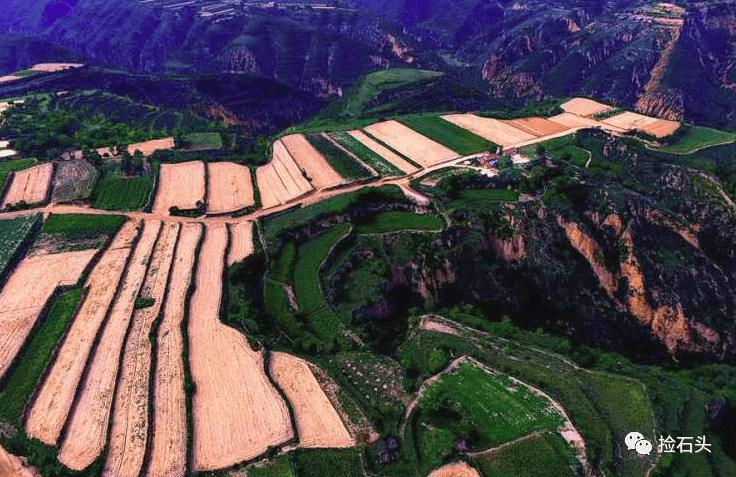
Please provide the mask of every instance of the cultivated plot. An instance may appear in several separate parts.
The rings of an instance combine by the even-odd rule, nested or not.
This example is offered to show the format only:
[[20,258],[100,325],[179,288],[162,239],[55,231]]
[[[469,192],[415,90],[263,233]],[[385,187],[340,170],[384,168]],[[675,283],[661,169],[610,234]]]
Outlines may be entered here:
[[423,167],[427,167],[458,157],[458,153],[414,131],[408,127],[394,120],[374,124],[364,128],[368,133]]
[[360,130],[354,130],[349,132],[349,134],[371,150],[376,153],[396,167],[403,171],[404,173],[409,174],[416,172],[419,168],[405,160],[397,154],[382,145],[369,137]]
[[51,198],[51,202],[59,202],[85,199],[89,197],[93,189],[97,173],[95,167],[85,160],[78,160],[62,161],[57,163],[53,183]]
[[115,294],[139,226],[137,222],[130,221],[123,225],[111,244],[92,271],[85,284],[87,295],[70,328],[69,332],[60,349],[58,355],[31,408],[26,423],[27,434],[49,445],[55,445],[72,404],[77,387],[96,336]]
[[55,72],[82,67],[85,64],[75,63],[39,63],[29,68],[34,71],[45,72]]
[[249,167],[229,162],[207,163],[208,180],[207,213],[223,213],[236,211],[254,205],[253,190]]
[[586,128],[597,128],[615,132],[623,133],[626,130],[603,122],[569,113],[561,113],[561,114],[548,118],[551,121],[570,128],[571,132],[574,130]]
[[612,109],[611,106],[604,104],[585,98],[573,98],[560,106],[564,111],[578,116],[587,117],[606,112]]
[[271,446],[283,444],[293,438],[293,433],[287,407],[266,376],[262,354],[251,349],[243,335],[219,322],[219,316],[228,232],[225,224],[207,226],[205,239],[200,253],[196,275],[196,288],[190,303],[189,330],[189,362],[195,389],[192,412],[193,422],[192,457],[194,471],[222,469],[261,455]]
[[477,116],[472,114],[453,114],[444,116],[442,118],[456,125],[468,130],[494,143],[505,147],[536,139],[536,136],[496,119]]
[[94,353],[91,358],[91,363],[80,389],[81,393],[70,413],[65,435],[58,456],[60,462],[74,470],[81,470],[91,465],[100,454],[107,440],[108,426],[124,340],[145,275],[155,242],[161,227],[161,221],[145,221],[141,235],[132,257]]
[[253,243],[253,223],[249,221],[229,224],[230,237],[231,243],[228,258],[228,266],[243,260],[253,253],[254,244]]
[[164,164],[160,165],[158,192],[153,207],[153,212],[159,214],[168,214],[171,207],[177,207],[183,210],[197,209],[197,202],[205,202],[205,165],[200,160],[182,163],[172,164]]
[[104,466],[103,474],[121,477],[138,477],[142,468],[148,437],[149,419],[149,386],[152,346],[149,338],[154,322],[159,316],[178,237],[180,225],[176,223],[164,224],[159,235],[140,294],[140,300],[153,300],[151,305],[134,311],[124,347],[121,367],[116,388],[109,445]]
[[559,134],[570,128],[541,117],[532,117],[530,118],[526,118],[503,121],[506,123],[516,128],[532,134],[537,137]]
[[3,200],[2,207],[13,205],[23,202],[27,204],[37,204],[45,202],[50,188],[53,171],[53,164],[49,163],[43,163],[15,173],[14,172],[12,182]]
[[306,173],[308,179],[315,188],[319,189],[332,187],[338,185],[343,182],[343,178],[336,172],[332,168],[324,157],[307,141],[305,137],[299,134],[282,137],[281,141],[298,166]]
[[465,462],[455,462],[441,467],[431,472],[428,477],[481,477],[477,470],[473,468]]
[[0,445],[0,476],[7,477],[38,477],[39,474],[36,471],[25,464],[23,459],[15,455],[9,453]]
[[36,322],[43,308],[57,287],[75,284],[97,250],[80,251],[46,255],[40,255],[22,260],[13,272],[0,293],[0,379],[4,376],[12,361],[22,346]]
[[657,138],[664,138],[669,136],[675,133],[681,126],[680,122],[660,119],[657,119],[656,121],[641,128],[642,131],[653,136]]
[[634,130],[641,129],[658,121],[658,119],[627,111],[609,118],[602,120],[603,123],[629,131]]
[[256,172],[256,176],[262,207],[265,209],[284,204],[313,190],[312,186],[306,178],[280,139],[274,143],[272,160],[267,165],[259,167]]
[[298,433],[300,446],[308,448],[343,448],[355,445],[355,441],[346,428],[343,422],[314,376],[307,362],[299,358],[283,353],[275,352],[270,355],[269,363],[271,376],[279,387],[285,394],[294,412]]
[[185,313],[187,295],[193,276],[196,249],[202,235],[203,228],[202,224],[184,224],[181,228],[162,316],[156,339],[156,367],[154,375],[153,399],[155,404],[153,416],[149,463],[146,475],[152,477],[164,476],[171,477],[184,477],[186,469],[187,443],[186,398],[184,384],[183,339],[181,328]]

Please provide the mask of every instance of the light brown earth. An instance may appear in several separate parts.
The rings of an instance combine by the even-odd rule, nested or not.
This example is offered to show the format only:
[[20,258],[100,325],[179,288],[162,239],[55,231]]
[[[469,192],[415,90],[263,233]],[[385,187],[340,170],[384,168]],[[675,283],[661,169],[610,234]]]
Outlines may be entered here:
[[268,164],[260,167],[256,170],[256,179],[261,201],[261,205],[263,209],[269,209],[286,203],[289,199],[288,191],[275,170],[273,163]]
[[428,477],[481,477],[478,471],[471,467],[466,462],[457,462],[448,464],[431,472]]
[[304,174],[295,161],[293,157],[286,148],[281,140],[274,142],[272,162],[277,172],[285,185],[294,184],[296,190],[289,188],[290,194],[296,197],[312,190],[313,188],[309,181],[304,176]]
[[153,212],[159,214],[168,214],[171,207],[176,206],[182,209],[195,209],[198,201],[205,201],[205,165],[200,160],[182,163],[172,164],[162,164],[160,168],[158,189],[153,208]]
[[30,69],[35,71],[48,72],[56,72],[69,69],[78,68],[84,66],[84,64],[74,63],[41,63],[33,65]]
[[195,388],[193,399],[193,431],[192,448],[193,470],[198,471],[221,469],[256,457],[264,453],[270,446],[283,444],[293,437],[288,410],[277,391],[273,387],[265,374],[262,354],[251,349],[243,335],[219,322],[223,274],[228,236],[226,224],[208,225],[199,258],[196,276],[196,288],[190,302],[189,335],[190,367]]
[[236,211],[254,205],[254,197],[249,167],[229,162],[207,163],[208,175],[207,213],[220,213]]
[[539,137],[558,134],[563,132],[570,128],[540,117],[531,117],[505,121],[504,122],[514,127]]
[[280,139],[274,143],[272,160],[267,165],[259,167],[256,172],[257,182],[263,208],[266,209],[287,203],[310,192],[314,189],[306,177]]
[[131,326],[124,348],[123,357],[113,410],[110,438],[103,472],[104,476],[129,477],[138,477],[142,468],[148,438],[149,384],[152,348],[149,335],[161,309],[177,241],[180,225],[175,222],[164,225],[158,238],[140,294],[141,297],[152,298],[156,301],[152,306],[134,311]]
[[253,241],[253,223],[249,221],[229,224],[231,242],[228,260],[228,266],[243,260],[253,253],[254,244]]
[[410,163],[379,143],[369,137],[359,130],[349,131],[349,134],[359,141],[365,146],[407,174],[410,174],[419,170],[419,168]]
[[93,250],[80,251],[48,255],[40,255],[22,260],[14,270],[0,293],[0,378],[2,378],[36,322],[42,310],[56,288],[62,286],[75,284],[86,267],[97,251]]
[[47,196],[51,183],[53,172],[53,163],[45,163],[36,165],[30,168],[20,171],[14,173],[11,185],[2,203],[2,207],[6,207],[7,205],[16,204],[22,201],[28,204],[34,204],[43,203]]
[[174,149],[175,145],[173,137],[167,137],[163,138],[157,139],[132,144],[127,147],[128,152],[132,155],[137,151],[139,151],[146,157],[159,150],[169,150]]
[[9,453],[0,445],[0,477],[42,477],[34,467],[27,465],[24,458],[19,457]]
[[335,186],[343,182],[343,178],[335,171],[332,168],[324,157],[309,143],[305,137],[299,134],[282,137],[281,139],[282,143],[300,168],[304,170],[311,183],[315,188],[320,189]]
[[657,119],[656,121],[641,128],[640,129],[644,132],[653,136],[657,138],[664,138],[669,136],[676,132],[680,128],[681,124],[677,121],[673,121],[660,119]]
[[602,122],[597,121],[593,119],[578,116],[571,113],[564,113],[548,118],[554,122],[573,129],[594,128],[603,129],[609,131],[621,133],[626,132],[624,129]]
[[138,222],[128,221],[122,227],[90,274],[85,284],[88,291],[53,364],[51,370],[30,410],[26,423],[26,431],[29,436],[50,445],[55,445],[72,404],[77,387],[99,328],[111,303],[138,230]]
[[535,136],[496,119],[482,117],[471,114],[454,114],[441,117],[452,123],[501,146],[508,146],[535,139]]
[[187,447],[186,402],[184,386],[183,339],[181,327],[185,312],[185,304],[189,287],[192,280],[196,249],[204,228],[199,224],[183,224],[181,229],[162,317],[157,336],[156,353],[156,368],[154,376],[153,401],[154,405],[152,442],[147,477],[184,477],[186,469]]
[[58,458],[61,463],[73,470],[82,470],[89,466],[100,454],[107,441],[108,427],[124,339],[133,313],[135,300],[140,291],[155,242],[161,227],[161,221],[144,221],[144,228],[131,260],[93,356],[87,373],[81,385],[79,398],[70,413],[63,442],[60,447]]
[[364,128],[367,132],[397,151],[423,167],[428,167],[438,163],[446,161],[459,156],[456,152],[422,135],[394,120],[374,124]]
[[566,112],[579,116],[588,117],[605,112],[611,109],[611,106],[585,98],[575,98],[559,106]]
[[0,83],[6,83],[19,80],[23,78],[22,77],[13,75],[8,75],[4,76],[0,76]]
[[603,123],[616,127],[630,131],[633,130],[641,129],[659,120],[658,119],[627,111],[609,118],[602,120]]
[[290,403],[295,416],[300,446],[307,448],[345,448],[355,445],[355,441],[346,428],[337,412],[315,378],[307,362],[299,358],[283,353],[275,352],[270,355],[269,364],[271,376],[286,396]]

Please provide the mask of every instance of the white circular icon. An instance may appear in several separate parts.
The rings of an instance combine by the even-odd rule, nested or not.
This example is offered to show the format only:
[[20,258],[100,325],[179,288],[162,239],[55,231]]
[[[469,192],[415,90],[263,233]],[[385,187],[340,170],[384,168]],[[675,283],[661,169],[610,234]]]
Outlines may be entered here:
[[638,432],[630,432],[625,438],[625,444],[629,450],[634,450],[641,455],[649,455],[651,452],[653,447],[650,441],[646,440],[642,434]]
[[650,455],[651,452],[653,447],[651,443],[647,440],[643,439],[637,442],[635,448],[637,453],[641,455]]

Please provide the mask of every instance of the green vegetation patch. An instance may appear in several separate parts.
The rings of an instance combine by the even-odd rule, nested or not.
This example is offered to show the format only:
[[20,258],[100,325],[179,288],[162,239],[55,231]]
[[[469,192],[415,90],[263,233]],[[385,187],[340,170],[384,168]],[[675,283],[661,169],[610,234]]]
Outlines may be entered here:
[[574,164],[579,167],[584,167],[592,156],[590,152],[576,145],[576,136],[572,134],[547,140],[540,143],[522,147],[519,152],[525,156],[531,158],[536,158],[540,152],[552,158],[566,161]]
[[220,149],[223,147],[222,137],[219,132],[201,132],[199,133],[193,133],[183,136],[183,143],[182,145],[185,149],[197,151]]
[[472,190],[460,190],[459,197],[451,201],[448,205],[448,209],[455,209],[465,207],[473,207],[482,206],[486,204],[504,202],[516,202],[519,198],[519,194],[516,190],[500,189],[494,189]]
[[327,477],[359,477],[365,475],[361,464],[360,454],[358,450],[354,449],[330,449],[300,450],[296,453],[295,465],[298,477],[310,477],[314,476]]
[[0,273],[4,270],[8,262],[16,252],[18,248],[30,231],[32,226],[38,219],[39,215],[29,215],[29,216],[14,218],[12,219],[0,220]]
[[341,176],[346,179],[355,180],[363,179],[371,177],[371,173],[356,160],[329,140],[328,138],[321,134],[310,134],[306,136],[313,147],[323,155],[334,170]]
[[485,151],[495,151],[499,146],[469,131],[447,121],[438,116],[428,116],[409,117],[398,120],[404,125],[462,155],[468,155]]
[[279,456],[271,460],[268,464],[261,467],[252,467],[248,469],[247,477],[295,477],[289,457],[290,456]]
[[355,116],[360,115],[373,98],[381,93],[381,92],[402,87],[414,83],[443,76],[445,74],[438,71],[403,68],[382,70],[371,73],[363,77],[358,84],[347,93],[343,108],[345,113],[350,116]]
[[579,475],[572,470],[578,464],[569,447],[558,434],[544,433],[518,442],[512,445],[484,455],[476,459],[476,463],[482,470],[484,475],[499,477],[545,477],[552,476],[559,477]]
[[42,374],[50,362],[53,352],[71,320],[81,298],[82,287],[75,287],[56,294],[49,306],[47,314],[29,338],[26,345],[18,355],[17,362],[0,393],[0,420],[6,422],[19,423],[23,408],[29,400]]
[[441,217],[436,215],[418,214],[407,212],[392,211],[378,214],[372,217],[369,222],[359,225],[356,229],[357,233],[362,234],[375,234],[395,232],[410,230],[419,231],[438,231],[443,227],[444,223]]
[[59,235],[66,239],[72,240],[96,238],[102,235],[110,235],[115,233],[123,223],[127,220],[125,216],[119,215],[64,214],[51,214],[44,223],[41,229],[41,234],[46,234]]
[[110,174],[100,181],[94,195],[93,207],[106,210],[137,211],[144,209],[147,204],[153,188],[154,178],[153,174],[146,175],[138,177],[126,177],[115,174]]
[[657,151],[672,154],[690,154],[698,150],[709,147],[736,141],[736,133],[727,132],[700,126],[687,126],[686,130],[674,143],[663,146],[657,149]]
[[383,176],[387,176],[404,175],[404,172],[389,162],[356,139],[347,132],[336,132],[329,134],[331,138],[346,149],[355,155]]

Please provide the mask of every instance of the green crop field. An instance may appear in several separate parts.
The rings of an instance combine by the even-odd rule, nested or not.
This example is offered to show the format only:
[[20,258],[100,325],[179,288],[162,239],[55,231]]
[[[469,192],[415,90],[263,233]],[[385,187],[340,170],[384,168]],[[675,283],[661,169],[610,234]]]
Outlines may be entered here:
[[295,464],[297,477],[360,477],[365,475],[361,464],[359,451],[355,449],[316,449],[312,450],[301,450],[297,451]]
[[50,361],[54,349],[64,333],[80,300],[82,291],[81,287],[75,287],[58,294],[50,305],[46,316],[28,339],[27,343],[18,356],[17,365],[8,376],[6,383],[0,391],[0,419],[6,422],[19,423],[22,410],[32,394],[40,378]]
[[154,174],[137,177],[124,177],[112,174],[110,174],[100,181],[94,195],[93,207],[101,209],[127,211],[136,211],[141,210],[146,206],[153,187],[154,179]]
[[404,175],[404,172],[367,147],[348,133],[341,130],[341,132],[330,133],[330,137],[346,149],[354,154],[383,176],[387,176]]
[[672,144],[657,148],[657,151],[672,154],[690,154],[700,149],[722,144],[736,141],[736,134],[700,126],[688,126],[687,131]]
[[[523,386],[512,382],[507,376],[490,374],[475,365],[464,363],[457,369],[444,376],[436,383],[430,386],[419,403],[420,419],[425,420],[435,428],[446,428],[452,432],[454,436],[463,436],[469,425],[475,435],[473,445],[474,449],[481,450],[496,446],[534,432],[556,429],[564,420],[546,398],[535,395]],[[439,418],[448,408],[461,416],[456,422],[451,418]]]
[[121,225],[127,220],[125,216],[119,215],[98,215],[76,214],[51,214],[44,223],[41,229],[42,234],[58,235],[69,240],[74,240],[96,238],[102,235],[110,235],[116,232]]
[[294,477],[294,475],[290,461],[288,456],[278,456],[266,465],[259,467],[252,467],[248,469],[247,477]]
[[372,98],[384,91],[394,89],[414,83],[439,77],[445,74],[438,71],[403,68],[397,68],[377,71],[364,76],[359,83],[348,91],[346,100],[343,108],[345,113],[350,116],[356,116],[361,114],[366,106]]
[[328,139],[320,134],[310,134],[306,136],[313,147],[322,154],[333,169],[341,176],[346,179],[355,180],[371,177],[371,173],[352,157],[336,146]]
[[445,146],[462,155],[468,155],[485,151],[495,151],[499,146],[469,131],[447,121],[437,116],[428,116],[404,118],[398,120],[403,124],[425,136]]
[[17,249],[29,232],[34,223],[38,220],[39,215],[29,215],[31,216],[20,217],[12,219],[0,220],[0,273],[4,270],[8,262],[16,252]]
[[450,202],[447,207],[451,210],[463,207],[475,207],[490,203],[509,202],[516,202],[519,198],[518,192],[506,189],[485,189],[481,190],[461,190],[460,197]]
[[476,463],[485,475],[497,477],[546,477],[550,476],[561,477],[578,475],[572,471],[576,461],[569,447],[558,434],[543,433],[477,458]]
[[218,132],[203,132],[199,133],[192,133],[184,136],[184,145],[186,149],[195,151],[208,150],[221,149],[223,145],[222,140],[222,135]]
[[369,222],[359,225],[356,229],[357,234],[377,234],[403,231],[408,230],[431,231],[438,231],[443,227],[444,223],[441,217],[434,215],[420,214],[392,211],[394,212],[384,212],[372,217]]

